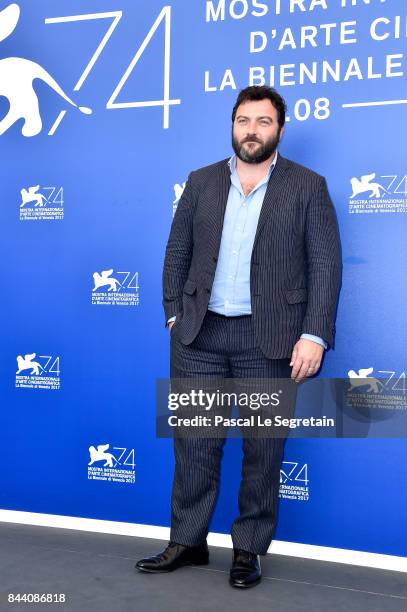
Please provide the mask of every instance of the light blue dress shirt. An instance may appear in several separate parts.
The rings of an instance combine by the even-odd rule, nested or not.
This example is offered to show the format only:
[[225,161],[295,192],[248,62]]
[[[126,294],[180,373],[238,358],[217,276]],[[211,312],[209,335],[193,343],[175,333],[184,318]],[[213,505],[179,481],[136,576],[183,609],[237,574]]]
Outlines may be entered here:
[[[236,155],[232,156],[228,162],[231,173],[231,183],[225,213],[218,259],[208,309],[229,316],[234,316],[244,314],[251,314],[250,277],[250,264],[254,240],[260,213],[267,187],[267,183],[276,164],[278,152],[277,151],[266,175],[257,184],[247,196],[244,194],[236,168]],[[311,334],[301,334],[301,338],[312,340],[327,348],[326,342],[319,337]],[[168,322],[176,319],[172,316]]]

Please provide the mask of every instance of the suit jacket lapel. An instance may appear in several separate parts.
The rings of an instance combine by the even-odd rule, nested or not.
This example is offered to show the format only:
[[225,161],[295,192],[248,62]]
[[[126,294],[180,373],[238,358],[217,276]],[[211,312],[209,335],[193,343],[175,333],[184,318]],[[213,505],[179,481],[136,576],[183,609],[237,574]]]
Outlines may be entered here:
[[216,189],[217,201],[215,212],[215,217],[213,226],[215,234],[215,251],[218,255],[221,240],[224,218],[231,182],[231,178],[230,169],[228,163],[229,158],[226,158],[221,165],[218,173]]
[[271,174],[267,187],[260,213],[257,228],[253,245],[253,251],[255,247],[260,234],[263,229],[266,222],[274,213],[276,209],[280,204],[278,196],[284,184],[286,177],[286,172],[289,166],[286,159],[279,152],[276,164]]

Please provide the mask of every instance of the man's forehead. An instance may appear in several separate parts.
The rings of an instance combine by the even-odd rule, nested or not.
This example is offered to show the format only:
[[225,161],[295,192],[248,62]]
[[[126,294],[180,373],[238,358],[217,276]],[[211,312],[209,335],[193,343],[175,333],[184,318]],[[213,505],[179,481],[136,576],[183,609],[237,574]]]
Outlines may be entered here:
[[269,99],[265,99],[263,100],[250,101],[246,101],[239,105],[236,112],[236,116],[242,115],[249,116],[261,116],[268,115],[273,117],[276,116],[277,112],[275,108]]

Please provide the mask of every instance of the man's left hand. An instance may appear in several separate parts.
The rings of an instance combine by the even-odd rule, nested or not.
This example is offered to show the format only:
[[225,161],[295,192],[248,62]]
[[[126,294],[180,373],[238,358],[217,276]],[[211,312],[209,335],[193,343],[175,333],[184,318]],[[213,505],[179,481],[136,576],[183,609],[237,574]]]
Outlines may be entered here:
[[320,367],[322,357],[324,350],[323,346],[312,340],[304,339],[299,339],[294,346],[291,358],[290,366],[294,366],[292,368],[291,378],[298,382],[307,377],[316,374]]

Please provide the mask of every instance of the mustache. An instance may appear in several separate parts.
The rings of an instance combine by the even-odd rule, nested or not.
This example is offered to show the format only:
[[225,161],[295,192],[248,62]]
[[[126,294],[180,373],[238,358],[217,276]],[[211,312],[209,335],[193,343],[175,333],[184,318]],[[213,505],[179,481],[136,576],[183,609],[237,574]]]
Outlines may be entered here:
[[261,144],[263,144],[261,140],[260,140],[255,137],[249,137],[241,141],[241,144],[243,144],[247,142],[255,142]]

